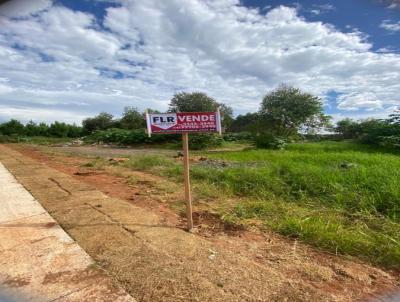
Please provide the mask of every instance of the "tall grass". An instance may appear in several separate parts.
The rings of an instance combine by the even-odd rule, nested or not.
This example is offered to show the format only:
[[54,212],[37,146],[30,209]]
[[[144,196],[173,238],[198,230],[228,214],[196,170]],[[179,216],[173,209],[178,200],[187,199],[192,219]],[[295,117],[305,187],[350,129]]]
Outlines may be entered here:
[[[228,208],[224,205],[218,209],[225,218],[242,222],[259,220],[263,226],[288,236],[295,237],[316,246],[332,252],[357,256],[372,262],[391,267],[400,268],[400,156],[384,150],[346,142],[319,142],[321,143],[293,144],[283,151],[267,150],[256,150],[210,153],[205,155],[215,161],[224,161],[226,165],[193,165],[191,170],[192,180],[198,189],[219,192],[215,199],[214,209],[223,204],[224,196],[237,197],[237,203]],[[181,180],[181,164],[171,160],[149,159],[146,165],[142,158],[135,166]]]
[[345,209],[351,212],[358,211],[367,212],[373,214],[381,214],[396,221],[400,218],[400,155],[377,152],[354,151],[358,146],[332,142],[326,143],[295,144],[285,151],[256,150],[239,152],[228,152],[208,155],[209,156],[229,161],[250,162],[259,162],[256,168],[232,168],[215,170],[210,177],[207,170],[194,168],[192,175],[203,180],[204,176],[214,183],[221,182],[225,188],[229,188],[233,193],[260,198],[280,197],[288,201],[300,203],[310,201],[332,207]]

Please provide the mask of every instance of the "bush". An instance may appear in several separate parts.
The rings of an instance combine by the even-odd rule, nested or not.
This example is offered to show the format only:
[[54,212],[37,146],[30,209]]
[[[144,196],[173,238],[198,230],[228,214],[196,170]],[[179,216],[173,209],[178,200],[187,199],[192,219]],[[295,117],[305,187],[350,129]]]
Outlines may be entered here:
[[247,141],[254,140],[254,135],[250,132],[240,132],[238,133],[226,133],[223,135],[223,139],[226,141],[234,142],[237,141]]
[[99,142],[123,145],[151,144],[156,144],[170,142],[177,143],[179,140],[179,135],[154,135],[149,137],[143,129],[132,130],[128,130],[115,128],[104,130],[98,130],[94,132],[90,135],[85,138],[85,142]]
[[200,134],[193,134],[189,135],[189,145],[190,149],[197,150],[199,150],[211,147],[216,147],[222,145],[223,140],[221,136],[214,134],[202,134],[198,133]]
[[380,139],[380,145],[384,147],[395,148],[396,148],[400,149],[400,135],[392,135],[394,136],[382,137]]
[[271,134],[261,134],[255,138],[255,143],[257,148],[270,149],[277,149],[281,150],[285,148],[287,144],[285,140],[283,138],[277,137]]
[[[137,130],[129,130],[114,128],[105,130],[99,130],[94,132],[85,138],[85,141],[89,143],[94,142],[111,143],[109,144],[126,145],[150,144],[175,143],[181,143],[181,134],[157,135],[152,135],[150,138],[143,129]],[[220,136],[212,134],[191,134],[189,140],[190,148],[196,150],[212,147],[220,146],[224,140]]]
[[8,122],[4,123],[0,125],[0,133],[4,135],[23,135],[24,133],[24,125],[20,122],[14,119],[13,119]]
[[94,131],[92,134],[84,139],[88,142],[101,142],[106,143],[123,144],[127,144],[144,143],[146,136],[145,131],[129,130],[120,129],[114,128],[110,128],[112,129]]
[[117,122],[113,119],[113,115],[103,112],[92,118],[87,118],[82,121],[83,129],[86,135],[87,134],[93,133],[94,131],[99,130],[103,130],[110,129],[116,126]]
[[392,114],[390,118],[385,120],[375,119],[369,119],[361,121],[356,122],[348,119],[338,122],[338,127],[337,125],[336,131],[341,134],[345,138],[355,138],[362,142],[366,144],[382,146],[392,148],[400,148],[399,137],[400,139],[400,126],[397,121],[397,114]]

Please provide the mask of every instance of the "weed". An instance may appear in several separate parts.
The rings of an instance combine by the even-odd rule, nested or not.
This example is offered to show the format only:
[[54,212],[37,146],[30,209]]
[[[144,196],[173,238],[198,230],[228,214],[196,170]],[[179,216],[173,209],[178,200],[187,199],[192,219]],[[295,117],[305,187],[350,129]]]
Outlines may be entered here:
[[[356,256],[369,261],[390,267],[400,268],[400,161],[399,155],[381,148],[345,142],[319,142],[317,143],[289,144],[286,150],[252,150],[225,152],[199,153],[214,160],[222,160],[228,163],[223,169],[218,165],[193,164],[191,169],[192,183],[198,198],[213,199],[212,207],[222,217],[230,221],[240,222],[257,220],[266,228],[274,230],[286,236],[298,238],[305,242],[332,252]],[[145,170],[182,182],[182,166],[179,162],[163,157],[146,156],[131,159],[126,165],[139,170]],[[225,201],[236,197],[236,202]],[[257,165],[249,164],[257,161]]]

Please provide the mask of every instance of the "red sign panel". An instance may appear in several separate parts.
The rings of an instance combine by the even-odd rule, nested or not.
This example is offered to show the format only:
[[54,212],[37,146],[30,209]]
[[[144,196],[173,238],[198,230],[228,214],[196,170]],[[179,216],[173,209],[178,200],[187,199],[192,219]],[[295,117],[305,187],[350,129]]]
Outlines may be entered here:
[[149,134],[154,133],[174,133],[197,132],[221,132],[220,117],[219,112],[181,112],[179,113],[148,114],[146,116],[147,126]]

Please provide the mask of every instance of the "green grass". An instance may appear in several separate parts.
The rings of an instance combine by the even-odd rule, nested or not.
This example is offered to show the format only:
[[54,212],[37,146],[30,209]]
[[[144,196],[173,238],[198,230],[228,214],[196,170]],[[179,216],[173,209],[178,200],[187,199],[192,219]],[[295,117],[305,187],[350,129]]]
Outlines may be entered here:
[[[356,256],[374,263],[390,267],[400,268],[400,155],[392,152],[347,142],[321,142],[317,143],[293,144],[283,151],[269,150],[253,150],[230,152],[202,153],[216,162],[224,161],[225,165],[212,164],[208,165],[194,164],[191,170],[192,180],[199,196],[204,192],[215,192],[213,208],[219,210],[221,215],[227,219],[242,222],[259,220],[265,228],[271,229],[290,237],[295,237],[320,248],[336,253]],[[181,180],[182,168],[179,162],[163,158],[148,157],[134,160],[130,164],[132,168],[142,169]],[[227,208],[222,199],[226,196],[238,201]]]

